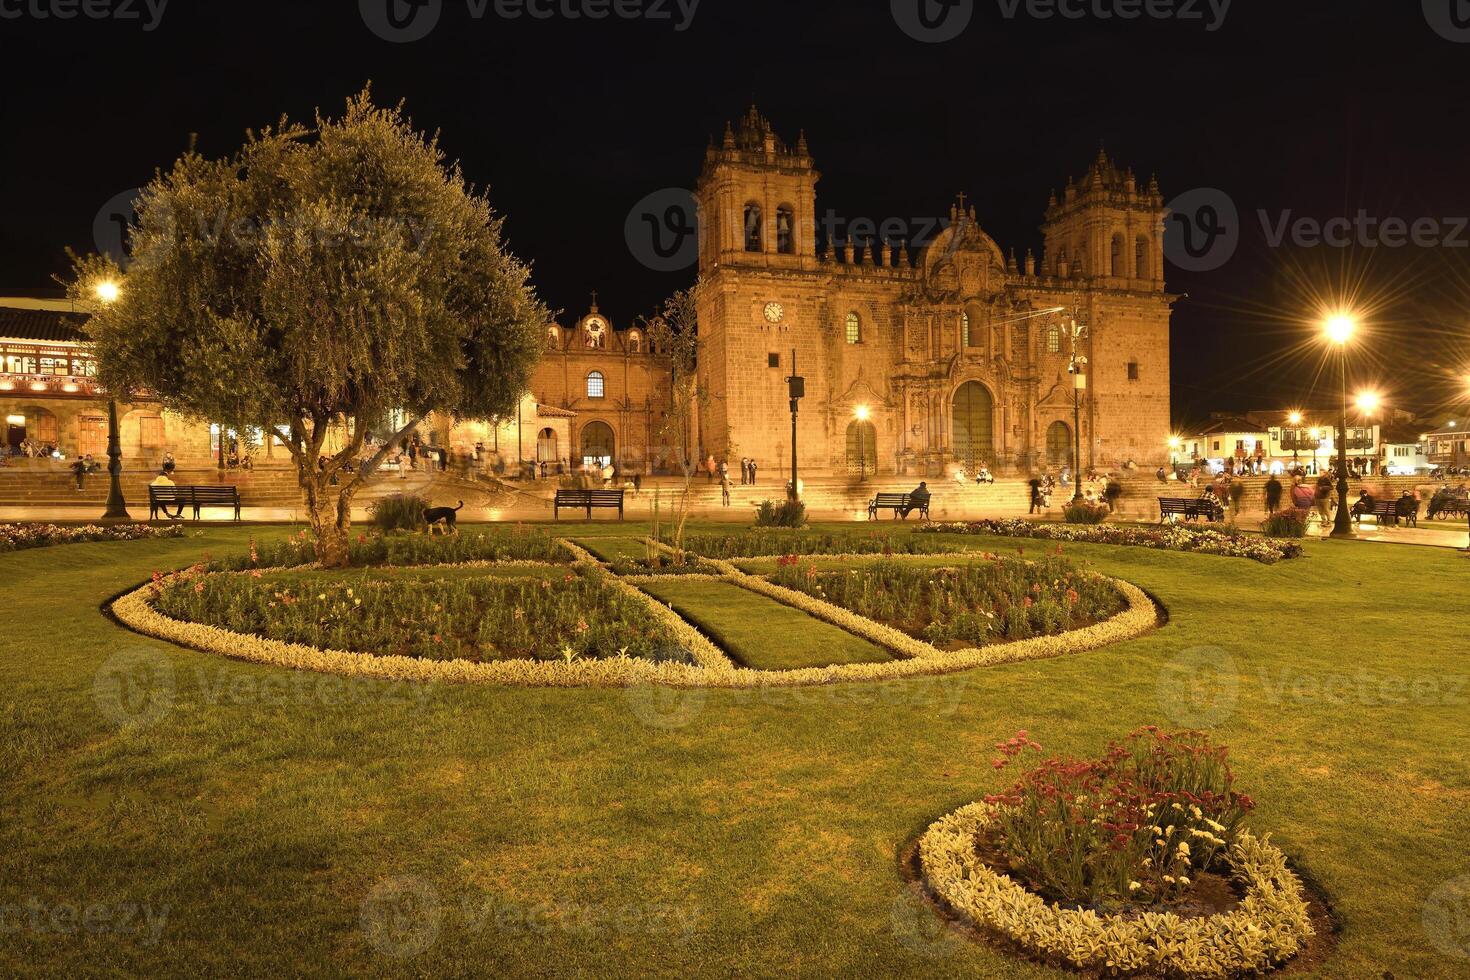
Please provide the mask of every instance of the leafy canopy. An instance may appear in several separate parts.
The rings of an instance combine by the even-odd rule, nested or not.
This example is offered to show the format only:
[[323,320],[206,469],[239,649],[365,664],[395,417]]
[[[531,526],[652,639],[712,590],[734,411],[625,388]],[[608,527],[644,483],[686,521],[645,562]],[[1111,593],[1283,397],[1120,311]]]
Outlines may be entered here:
[[502,236],[503,221],[445,158],[436,139],[416,134],[401,110],[376,107],[367,89],[349,101],[340,120],[318,116],[311,128],[287,121],[255,134],[230,158],[208,159],[192,148],[142,191],[131,236],[131,261],[124,275],[107,257],[78,258],[73,290],[88,299],[106,279],[122,282],[114,301],[98,308],[91,320],[102,382],[113,392],[146,391],[172,410],[236,426],[290,426],[293,454],[319,448],[318,431],[342,414],[373,424],[398,408],[414,419],[435,411],[475,420],[510,414],[526,388],[548,315],[528,283],[529,267],[509,253]]

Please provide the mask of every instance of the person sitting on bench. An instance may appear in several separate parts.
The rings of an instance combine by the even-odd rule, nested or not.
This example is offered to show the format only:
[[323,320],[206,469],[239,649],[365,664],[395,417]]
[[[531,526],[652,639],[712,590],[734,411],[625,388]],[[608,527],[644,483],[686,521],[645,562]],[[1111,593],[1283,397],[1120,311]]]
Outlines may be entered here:
[[913,510],[923,510],[927,508],[930,501],[930,493],[927,488],[927,483],[921,481],[917,488],[909,494],[908,504],[899,511],[901,518],[906,519]]
[[1369,491],[1365,489],[1360,492],[1358,500],[1352,505],[1350,513],[1354,520],[1361,524],[1361,519],[1364,514],[1372,514],[1376,503],[1375,499]]
[[[172,488],[176,486],[166,471],[161,471],[151,482],[150,486]],[[181,519],[185,505],[183,501],[179,499],[177,510],[173,515],[169,515],[166,504],[159,507],[161,511],[165,516],[176,520]]]

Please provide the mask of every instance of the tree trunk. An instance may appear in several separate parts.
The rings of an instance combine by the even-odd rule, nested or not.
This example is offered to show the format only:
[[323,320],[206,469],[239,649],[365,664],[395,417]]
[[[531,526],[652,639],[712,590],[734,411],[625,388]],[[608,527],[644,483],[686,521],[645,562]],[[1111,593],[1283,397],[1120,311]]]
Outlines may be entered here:
[[325,476],[310,478],[303,476],[302,482],[306,497],[307,507],[316,545],[317,561],[325,568],[342,568],[348,565],[348,548],[351,523],[350,495],[338,495],[329,487]]

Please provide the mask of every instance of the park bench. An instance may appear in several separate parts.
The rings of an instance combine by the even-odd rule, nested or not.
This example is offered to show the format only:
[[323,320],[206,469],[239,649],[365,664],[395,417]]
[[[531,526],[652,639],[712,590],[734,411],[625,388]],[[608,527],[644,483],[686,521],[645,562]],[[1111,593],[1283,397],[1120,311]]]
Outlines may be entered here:
[[1431,516],[1446,521],[1452,517],[1463,518],[1470,516],[1470,496],[1452,495],[1447,498],[1442,499],[1439,507]]
[[1189,520],[1205,519],[1211,521],[1222,521],[1224,517],[1223,505],[1209,501],[1205,498],[1180,498],[1158,497],[1160,512],[1160,523],[1167,521],[1170,517],[1179,516]]
[[869,502],[868,509],[869,520],[876,519],[880,510],[889,509],[893,511],[894,518],[898,519],[906,511],[918,510],[921,519],[926,521],[930,519],[930,500],[925,500],[920,504],[912,503],[912,493],[879,493]]
[[184,506],[191,506],[194,521],[200,520],[202,507],[224,507],[233,509],[235,522],[241,521],[241,502],[238,487],[231,485],[205,485],[201,486],[149,486],[150,520],[157,520],[160,509],[175,508],[181,513]]
[[1354,518],[1359,524],[1364,516],[1373,516],[1380,527],[1386,524],[1397,525],[1399,517],[1398,504],[1395,499],[1394,501],[1376,501],[1371,508],[1365,511],[1359,511],[1354,514]]
[[624,489],[568,489],[556,491],[554,503],[554,517],[559,521],[559,512],[561,508],[578,509],[585,509],[588,521],[592,519],[592,509],[617,509],[620,521],[624,516]]

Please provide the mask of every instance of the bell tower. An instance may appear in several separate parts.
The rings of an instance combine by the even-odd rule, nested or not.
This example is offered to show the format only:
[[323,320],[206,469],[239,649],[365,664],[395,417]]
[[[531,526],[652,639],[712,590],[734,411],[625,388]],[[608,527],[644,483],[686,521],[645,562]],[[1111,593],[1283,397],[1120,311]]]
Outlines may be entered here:
[[696,191],[703,224],[699,265],[701,275],[710,276],[718,267],[735,267],[814,271],[818,268],[815,217],[815,187],[819,179],[802,133],[793,149],[778,138],[767,119],[753,105],[737,127],[728,123],[720,146],[709,146]]
[[1042,275],[1085,281],[1101,288],[1154,292],[1164,291],[1163,245],[1166,211],[1156,178],[1141,189],[1131,169],[1120,170],[1102,149],[1080,183],[1070,180],[1061,199],[1052,194],[1042,228],[1046,239]]

